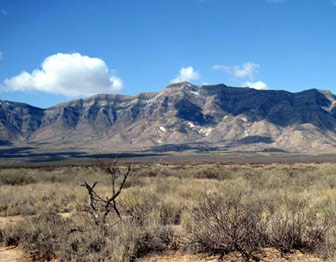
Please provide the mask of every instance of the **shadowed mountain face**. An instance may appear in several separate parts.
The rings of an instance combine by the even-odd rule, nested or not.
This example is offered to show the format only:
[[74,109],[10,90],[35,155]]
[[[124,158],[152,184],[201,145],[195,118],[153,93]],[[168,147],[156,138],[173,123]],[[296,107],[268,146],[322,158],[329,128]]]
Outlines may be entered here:
[[312,90],[295,93],[230,87],[223,85],[197,87],[184,82],[170,85],[161,91],[153,93],[145,93],[134,96],[112,95],[98,95],[85,99],[75,100],[46,109],[42,109],[19,103],[4,101],[0,101],[0,145],[30,143],[38,143],[47,147],[70,148],[83,148],[96,151],[133,150],[137,149],[161,151],[183,148],[191,150],[200,149],[204,150],[213,148],[225,150],[240,150],[249,151],[274,149],[299,152],[330,151],[336,147],[336,97],[328,91]]
[[42,119],[44,114],[44,110],[39,108],[33,107],[25,104],[5,101],[0,101],[0,141],[3,141],[4,143],[12,141],[16,139],[23,140],[30,136],[34,132],[40,127]]
[[224,88],[220,85],[215,88],[210,86],[204,87],[207,91],[207,95],[214,95],[220,108],[225,111],[233,115],[238,115],[243,114],[252,121],[265,120],[280,126],[288,126],[298,124],[310,123],[319,128],[326,129],[334,129],[336,123],[334,117],[330,115],[330,108],[335,97],[331,94],[331,100],[318,90],[313,89],[297,93],[291,93],[284,91],[269,91],[244,88],[234,88],[228,87]]

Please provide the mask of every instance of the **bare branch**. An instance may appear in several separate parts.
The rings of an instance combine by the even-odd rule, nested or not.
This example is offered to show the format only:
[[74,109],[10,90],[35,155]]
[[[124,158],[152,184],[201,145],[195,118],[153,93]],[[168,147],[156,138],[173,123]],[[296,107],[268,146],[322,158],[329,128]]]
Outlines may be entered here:
[[93,190],[94,188],[98,183],[99,182],[95,182],[92,187],[85,181],[83,185],[80,185],[86,187],[88,193],[88,202],[91,209],[91,212],[90,212],[93,217],[96,224],[98,225],[99,223],[99,217],[95,202],[96,202],[94,196],[96,194]]
[[[98,182],[96,182],[91,186],[86,182],[81,186],[85,187],[88,192],[88,201],[90,209],[90,213],[94,220],[96,225],[101,224],[99,223],[106,224],[106,219],[112,209],[121,220],[121,215],[117,207],[116,199],[120,194],[124,186],[129,175],[131,170],[131,166],[128,166],[127,172],[123,174],[117,166],[117,162],[115,158],[112,164],[107,162],[101,162],[94,166],[98,169],[106,173],[111,175],[112,196],[104,199],[95,192],[94,189]],[[116,189],[116,179],[122,175],[123,177],[122,181],[117,190]],[[102,213],[99,213],[98,205],[103,209]]]

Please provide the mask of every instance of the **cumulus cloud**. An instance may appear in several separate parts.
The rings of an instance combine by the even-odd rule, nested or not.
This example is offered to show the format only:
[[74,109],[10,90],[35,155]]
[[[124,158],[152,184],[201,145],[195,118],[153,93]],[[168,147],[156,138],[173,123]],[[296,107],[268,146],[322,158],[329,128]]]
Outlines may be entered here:
[[268,89],[268,88],[267,84],[261,81],[252,82],[248,81],[246,82],[242,85],[256,89],[263,90]]
[[76,53],[69,54],[59,53],[46,58],[41,65],[41,69],[34,70],[31,74],[25,71],[16,76],[5,80],[3,89],[7,91],[21,91],[25,92],[34,91],[39,91],[48,93],[64,95],[69,97],[88,96],[100,93],[113,93],[120,90],[123,86],[123,81],[113,74],[109,70],[104,61],[98,58],[93,58]]
[[172,80],[172,83],[183,82],[183,81],[187,81],[187,82],[200,80],[200,75],[197,70],[196,72],[192,66],[185,68],[183,67],[181,68],[179,74],[176,78]]
[[251,62],[248,62],[244,64],[240,66],[240,65],[231,66],[219,65],[215,65],[213,66],[213,70],[220,71],[230,74],[237,78],[246,78],[253,79],[258,72],[259,72],[259,65]]

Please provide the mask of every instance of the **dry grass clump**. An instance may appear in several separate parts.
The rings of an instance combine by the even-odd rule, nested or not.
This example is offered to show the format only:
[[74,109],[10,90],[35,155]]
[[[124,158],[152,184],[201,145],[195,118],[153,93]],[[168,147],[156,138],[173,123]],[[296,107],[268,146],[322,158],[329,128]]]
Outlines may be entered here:
[[0,216],[27,215],[35,215],[41,210],[52,209],[56,212],[67,212],[71,210],[75,210],[78,206],[78,203],[82,202],[86,197],[84,192],[77,186],[61,183],[45,184],[41,184],[31,184],[23,186],[0,186]]

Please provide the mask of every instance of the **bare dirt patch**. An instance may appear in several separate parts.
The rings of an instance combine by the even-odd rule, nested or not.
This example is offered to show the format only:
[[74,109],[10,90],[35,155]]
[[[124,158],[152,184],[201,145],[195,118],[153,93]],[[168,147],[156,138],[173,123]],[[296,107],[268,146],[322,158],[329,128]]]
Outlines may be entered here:
[[23,216],[9,216],[5,217],[0,217],[0,229],[5,227],[6,225],[10,224],[15,223],[22,220],[23,218]]
[[0,247],[0,262],[30,262],[32,261],[27,254],[24,253],[20,248],[8,247],[6,248]]
[[[185,254],[179,251],[175,252],[166,252],[163,254],[152,254],[138,260],[138,262],[204,262],[219,262],[219,256],[210,256]],[[322,260],[312,255],[304,254],[298,251],[295,251],[291,254],[286,255],[281,258],[280,252],[273,249],[265,249],[259,256],[261,260],[259,261],[270,262],[286,262],[284,261],[293,262],[322,262]],[[222,261],[229,262],[235,262],[242,261],[241,257],[238,253],[234,252],[223,257]]]

